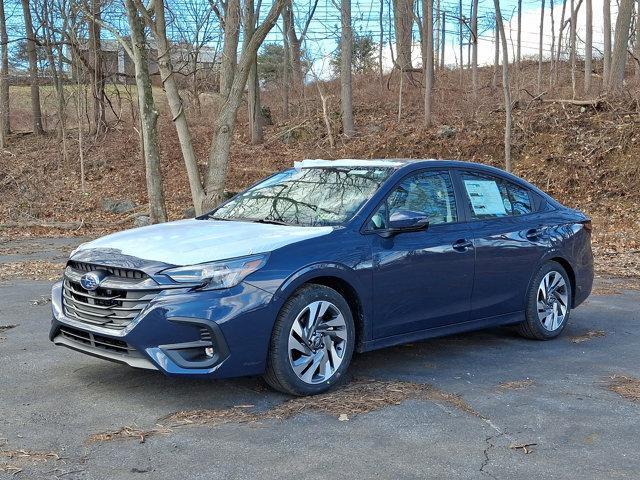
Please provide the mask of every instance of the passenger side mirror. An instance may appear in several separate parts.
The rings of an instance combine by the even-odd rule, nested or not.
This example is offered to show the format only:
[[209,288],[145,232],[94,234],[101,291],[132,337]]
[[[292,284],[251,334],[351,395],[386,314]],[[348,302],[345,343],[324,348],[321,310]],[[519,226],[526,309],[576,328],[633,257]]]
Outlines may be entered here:
[[385,238],[388,238],[397,234],[408,232],[413,232],[427,229],[429,225],[429,220],[423,213],[409,210],[398,210],[390,215],[388,225],[386,229],[380,232],[380,235]]

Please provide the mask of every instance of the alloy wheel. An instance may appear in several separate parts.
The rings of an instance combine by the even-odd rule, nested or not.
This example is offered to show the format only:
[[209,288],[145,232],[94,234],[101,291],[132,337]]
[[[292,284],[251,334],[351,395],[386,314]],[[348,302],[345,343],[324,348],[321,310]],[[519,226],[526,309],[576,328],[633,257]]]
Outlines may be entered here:
[[290,365],[297,377],[307,384],[316,384],[324,382],[333,376],[342,363],[346,349],[348,339],[346,323],[343,314],[333,303],[323,300],[312,302],[302,309],[295,319],[289,333],[288,348]]
[[545,329],[549,331],[554,331],[561,327],[567,314],[569,306],[568,289],[564,277],[558,271],[552,270],[544,276],[538,288],[537,297],[537,307],[538,317]]

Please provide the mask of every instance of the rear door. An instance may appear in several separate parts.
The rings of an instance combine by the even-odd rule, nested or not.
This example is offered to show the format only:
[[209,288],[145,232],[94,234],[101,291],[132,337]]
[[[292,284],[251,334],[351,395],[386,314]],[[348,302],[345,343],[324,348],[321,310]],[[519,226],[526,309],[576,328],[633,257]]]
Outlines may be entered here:
[[471,320],[507,314],[523,310],[528,283],[549,245],[549,237],[541,215],[534,212],[534,194],[529,189],[499,176],[490,175],[483,172],[470,170],[457,172],[456,179],[462,197],[470,227],[476,254],[474,285],[471,300]]
[[[453,184],[449,171],[424,170],[409,174],[398,183],[373,215],[365,231],[370,236],[373,258],[374,337],[379,338],[442,326],[468,319],[473,279],[474,259],[473,245],[468,236],[466,224],[460,220]],[[429,218],[430,224],[427,230],[401,233],[387,238],[379,234],[384,231],[390,214],[397,210],[410,210],[422,213]]]

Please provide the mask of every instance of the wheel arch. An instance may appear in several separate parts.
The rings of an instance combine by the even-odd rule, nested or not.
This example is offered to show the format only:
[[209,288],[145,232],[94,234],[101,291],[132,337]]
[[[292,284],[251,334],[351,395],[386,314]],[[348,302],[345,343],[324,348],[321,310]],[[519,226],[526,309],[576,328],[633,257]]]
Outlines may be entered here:
[[571,308],[574,308],[575,303],[576,287],[576,275],[574,270],[570,262],[566,258],[559,256],[555,256],[545,261],[545,263],[549,261],[555,262],[559,264],[563,267],[569,278],[571,287]]
[[354,272],[346,266],[338,264],[321,264],[306,267],[290,277],[283,284],[276,295],[284,301],[305,285],[313,284],[326,286],[335,290],[343,296],[349,305],[353,317],[356,334],[355,345],[355,351],[362,351],[364,343],[369,339],[369,327],[364,319],[369,318],[368,311],[369,306],[362,287]]

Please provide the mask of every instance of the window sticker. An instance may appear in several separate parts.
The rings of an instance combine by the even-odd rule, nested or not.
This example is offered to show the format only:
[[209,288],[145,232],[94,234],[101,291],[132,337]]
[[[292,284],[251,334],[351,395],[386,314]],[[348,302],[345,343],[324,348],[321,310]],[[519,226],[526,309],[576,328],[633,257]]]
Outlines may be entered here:
[[503,216],[507,214],[503,200],[496,182],[492,180],[471,180],[465,179],[464,184],[469,197],[474,214],[479,215],[488,215]]

